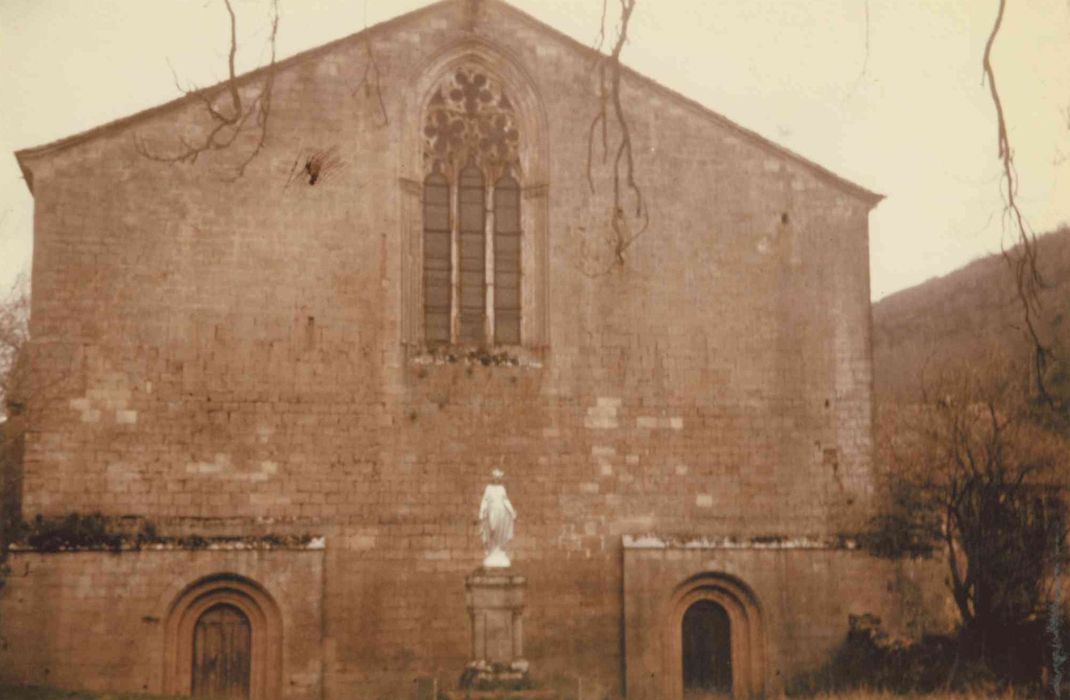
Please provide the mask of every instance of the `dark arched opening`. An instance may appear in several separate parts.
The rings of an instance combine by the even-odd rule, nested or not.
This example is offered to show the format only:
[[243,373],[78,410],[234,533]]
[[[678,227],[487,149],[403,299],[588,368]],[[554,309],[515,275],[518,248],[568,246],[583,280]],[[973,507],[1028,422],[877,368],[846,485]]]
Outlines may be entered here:
[[218,604],[211,607],[198,617],[194,630],[191,688],[193,696],[223,700],[248,700],[250,693],[251,659],[251,627],[249,619],[240,608],[227,604]]
[[691,605],[684,614],[682,626],[682,659],[684,692],[686,697],[700,697],[710,695],[732,695],[731,625],[727,611],[719,604],[711,600],[699,600]]

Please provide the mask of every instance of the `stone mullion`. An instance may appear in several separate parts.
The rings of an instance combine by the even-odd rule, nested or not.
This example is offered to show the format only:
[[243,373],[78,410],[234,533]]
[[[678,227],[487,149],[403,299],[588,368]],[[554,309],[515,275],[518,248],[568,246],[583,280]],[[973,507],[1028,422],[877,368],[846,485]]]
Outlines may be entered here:
[[450,208],[451,212],[450,237],[451,273],[450,336],[451,345],[458,343],[460,338],[460,232],[459,175],[455,173],[450,182]]
[[495,216],[494,209],[494,180],[487,176],[488,183],[485,192],[485,217],[484,234],[485,238],[484,251],[485,268],[484,272],[485,288],[485,310],[484,339],[488,347],[493,346],[494,342],[495,317],[494,312],[494,276],[495,272],[494,249]]

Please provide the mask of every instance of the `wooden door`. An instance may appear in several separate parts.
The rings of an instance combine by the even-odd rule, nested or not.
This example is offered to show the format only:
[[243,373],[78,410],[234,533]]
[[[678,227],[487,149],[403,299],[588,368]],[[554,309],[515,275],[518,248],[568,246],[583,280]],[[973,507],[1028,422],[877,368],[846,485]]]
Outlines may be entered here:
[[222,700],[245,700],[249,699],[251,646],[251,632],[249,620],[243,612],[233,605],[219,604],[210,608],[201,615],[196,624],[193,641],[192,696]]
[[700,600],[690,606],[685,613],[682,627],[683,681],[685,698],[727,697],[732,695],[731,629],[728,614],[722,606],[710,600]]

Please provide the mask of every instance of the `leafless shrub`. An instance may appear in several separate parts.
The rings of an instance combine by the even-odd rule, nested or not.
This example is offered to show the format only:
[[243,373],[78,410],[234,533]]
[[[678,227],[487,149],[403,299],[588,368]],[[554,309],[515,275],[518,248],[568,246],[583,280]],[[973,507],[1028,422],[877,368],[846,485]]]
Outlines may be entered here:
[[1027,637],[1043,650],[1043,631],[1067,536],[1067,497],[1070,484],[1070,443],[1038,422],[1028,391],[1028,372],[1019,366],[995,367],[956,371],[930,383],[921,404],[883,407],[878,443],[886,463],[884,501],[863,541],[878,555],[915,557],[941,553],[948,567],[950,590],[960,616],[963,649],[1011,679],[1035,678],[1039,657],[1031,660],[1019,655]]
[[27,390],[27,374],[24,370],[26,344],[29,337],[29,283],[24,273],[18,277],[4,300],[0,301],[0,416],[21,412],[24,407]]

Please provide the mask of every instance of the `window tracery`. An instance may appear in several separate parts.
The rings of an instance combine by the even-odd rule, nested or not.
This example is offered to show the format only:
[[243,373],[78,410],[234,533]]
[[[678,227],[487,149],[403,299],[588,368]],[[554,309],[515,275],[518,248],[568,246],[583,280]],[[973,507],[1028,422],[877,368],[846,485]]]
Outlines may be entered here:
[[449,73],[433,91],[423,118],[422,135],[424,175],[423,194],[423,223],[424,339],[428,344],[519,345],[521,341],[521,218],[520,214],[521,142],[516,109],[500,83],[478,67],[462,66]]
[[425,175],[438,172],[448,175],[455,174],[470,163],[482,171],[488,181],[494,181],[511,171],[519,175],[520,136],[514,106],[500,84],[480,69],[473,67],[460,67],[446,77],[434,92],[427,107],[424,125],[424,153]]

